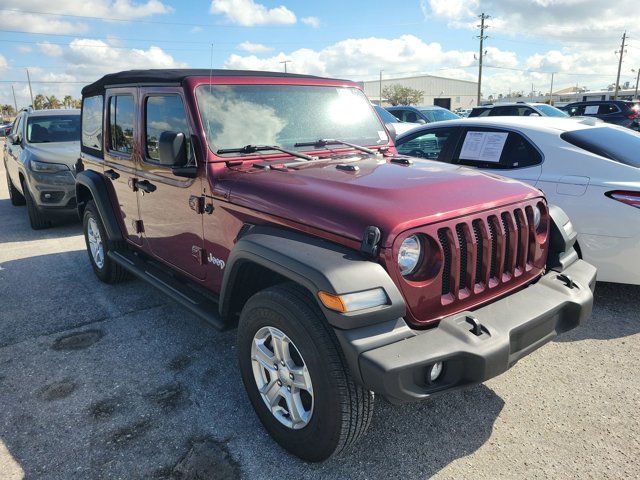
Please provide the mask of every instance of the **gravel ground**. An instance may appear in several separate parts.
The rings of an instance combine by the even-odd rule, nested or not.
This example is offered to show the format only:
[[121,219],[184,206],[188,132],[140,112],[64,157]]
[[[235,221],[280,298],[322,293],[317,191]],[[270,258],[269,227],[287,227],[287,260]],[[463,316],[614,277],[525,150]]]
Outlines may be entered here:
[[29,228],[25,207],[11,207],[2,171],[0,175],[0,479],[173,478],[230,479],[311,478],[362,479],[393,478],[638,478],[640,470],[640,410],[637,362],[640,357],[639,287],[598,284],[593,318],[585,325],[523,359],[509,372],[484,384],[421,403],[396,408],[379,398],[369,433],[353,451],[321,464],[307,464],[283,452],[262,429],[245,395],[235,361],[235,331],[221,333],[207,327],[177,305],[138,280],[111,287],[98,282],[89,265],[79,224],[71,220],[39,233]]

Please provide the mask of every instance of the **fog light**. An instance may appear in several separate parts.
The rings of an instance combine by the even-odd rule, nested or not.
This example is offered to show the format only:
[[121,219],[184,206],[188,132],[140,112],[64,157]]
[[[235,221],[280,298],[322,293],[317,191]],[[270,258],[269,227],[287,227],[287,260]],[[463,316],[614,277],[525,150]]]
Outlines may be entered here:
[[428,379],[430,383],[432,383],[436,381],[440,376],[443,370],[443,362],[438,362],[434,363],[429,370],[428,375]]

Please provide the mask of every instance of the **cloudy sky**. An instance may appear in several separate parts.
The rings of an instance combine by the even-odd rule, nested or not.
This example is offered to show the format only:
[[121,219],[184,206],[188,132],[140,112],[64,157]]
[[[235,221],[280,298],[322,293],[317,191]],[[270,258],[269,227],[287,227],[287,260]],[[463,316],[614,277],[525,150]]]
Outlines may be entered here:
[[423,73],[473,80],[477,79],[477,15],[483,11],[490,14],[483,95],[513,92],[549,91],[551,72],[556,72],[554,90],[576,85],[602,89],[615,81],[621,34],[626,29],[630,36],[620,79],[635,84],[633,69],[640,67],[640,14],[637,0],[606,2],[599,0],[431,0],[376,1],[232,0],[189,1],[167,0],[0,0],[0,103],[13,103],[11,84],[15,89],[20,107],[29,103],[25,68],[29,68],[35,93],[78,96],[81,87],[106,73],[132,68],[207,67],[226,68],[281,70],[286,59],[289,71],[363,80],[376,78],[382,68],[385,78]]

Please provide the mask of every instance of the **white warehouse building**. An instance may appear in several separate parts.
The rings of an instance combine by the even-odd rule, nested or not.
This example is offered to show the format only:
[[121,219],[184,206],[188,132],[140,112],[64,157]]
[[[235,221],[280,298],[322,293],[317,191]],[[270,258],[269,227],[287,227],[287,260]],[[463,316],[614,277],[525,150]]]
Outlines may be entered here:
[[[453,110],[459,108],[470,108],[476,105],[477,95],[477,82],[468,81],[429,75],[416,76],[400,78],[382,78],[382,88],[396,84],[425,92],[419,106],[436,105]],[[380,96],[381,86],[379,80],[360,82],[368,98],[375,104],[380,104]],[[382,105],[387,106],[388,102],[383,98]]]

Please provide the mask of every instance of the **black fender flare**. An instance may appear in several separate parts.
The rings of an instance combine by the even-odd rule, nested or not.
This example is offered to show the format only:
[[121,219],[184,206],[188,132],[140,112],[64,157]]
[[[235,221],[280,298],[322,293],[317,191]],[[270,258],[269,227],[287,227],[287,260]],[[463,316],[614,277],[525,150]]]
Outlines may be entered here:
[[[253,262],[303,286],[311,293],[330,324],[338,329],[347,329],[375,324],[402,317],[406,314],[406,306],[403,297],[389,275],[381,265],[364,257],[357,251],[319,238],[280,228],[265,226],[255,226],[248,230],[236,243],[227,260],[220,293],[220,312],[224,318],[228,315],[233,289],[242,287],[235,284],[238,271],[244,262]],[[334,294],[343,294],[368,290],[380,287],[384,289],[388,298],[388,304],[382,306],[344,314],[327,309],[318,299],[317,292],[322,291]]]
[[86,200],[82,194],[82,187],[88,189],[101,217],[109,241],[113,242],[122,241],[123,237],[121,229],[111,203],[109,193],[103,176],[96,172],[91,170],[85,170],[78,173],[76,177],[76,187],[77,209],[79,217],[82,219],[83,212],[86,205]]
[[566,213],[559,207],[555,205],[549,205],[550,226],[549,251],[547,265],[550,269],[561,272],[580,258],[575,248],[577,241],[578,234]]

